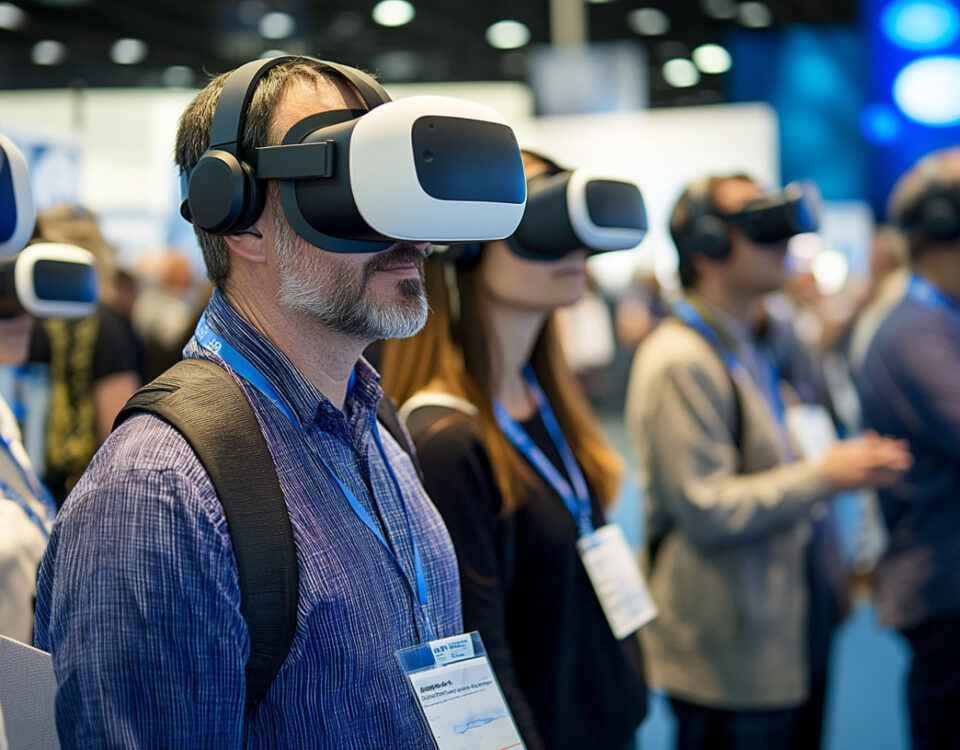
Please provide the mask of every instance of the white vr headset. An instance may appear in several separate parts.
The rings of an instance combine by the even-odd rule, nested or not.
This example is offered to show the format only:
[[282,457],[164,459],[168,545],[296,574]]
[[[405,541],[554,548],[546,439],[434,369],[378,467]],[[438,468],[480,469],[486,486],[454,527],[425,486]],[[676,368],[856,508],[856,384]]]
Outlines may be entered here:
[[56,243],[35,243],[17,254],[0,262],[0,317],[9,317],[25,312],[36,317],[77,318],[93,313],[97,300],[97,277],[94,256],[87,251],[72,245]]
[[424,95],[392,102],[375,80],[352,68],[322,61],[322,65],[351,82],[368,108],[326,111],[302,119],[289,130],[280,145],[244,150],[242,142],[246,112],[258,82],[275,65],[298,58],[280,57],[241,65],[226,81],[213,120],[210,148],[183,179],[186,198],[180,211],[201,229],[221,235],[242,231],[256,220],[262,212],[266,180],[279,179],[281,200],[289,223],[302,238],[323,249],[345,253],[380,251],[397,242],[472,242],[506,238],[515,230],[523,214],[526,191],[517,139],[503,117],[489,107],[459,99]]
[[635,181],[586,168],[533,177],[529,182],[527,206],[523,218],[514,235],[507,240],[509,245],[519,256],[540,260],[557,259],[576,249],[585,249],[591,254],[634,248],[647,234],[648,222],[642,194]]
[[22,153],[6,136],[0,134],[0,258],[5,258],[18,252],[26,245],[32,234],[36,218],[34,204],[30,187],[28,167]]

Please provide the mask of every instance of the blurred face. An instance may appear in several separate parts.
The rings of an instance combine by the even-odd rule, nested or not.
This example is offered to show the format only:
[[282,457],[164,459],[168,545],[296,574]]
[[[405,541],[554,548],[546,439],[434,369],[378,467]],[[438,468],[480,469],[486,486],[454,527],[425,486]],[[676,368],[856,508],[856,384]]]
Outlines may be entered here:
[[[427,305],[422,278],[422,267],[427,245],[399,242],[383,252],[356,254],[334,253],[312,245],[296,234],[285,217],[276,191],[271,191],[267,209],[272,215],[272,228],[278,283],[276,298],[281,306],[311,316],[327,328],[363,340],[372,340],[412,336],[426,323]],[[362,106],[348,87],[318,87],[312,83],[293,82],[282,98],[274,117],[274,129],[283,134],[299,120],[313,113],[333,109]]]
[[0,318],[0,365],[20,364],[26,361],[28,354],[32,330],[34,322],[32,317],[26,314],[21,314],[11,318]]
[[503,242],[495,242],[485,246],[479,268],[481,290],[494,302],[511,307],[538,312],[549,312],[557,308],[574,304],[585,293],[587,280],[585,263],[586,250],[577,250],[556,261],[535,261],[519,257]]
[[[746,296],[762,295],[781,288],[787,279],[784,263],[788,243],[784,241],[769,245],[756,243],[737,227],[730,227],[731,253],[723,262],[723,272],[729,285],[740,294]],[[730,180],[720,185],[714,198],[717,209],[723,213],[737,213],[749,201],[762,196],[762,190],[754,183],[747,180]]]

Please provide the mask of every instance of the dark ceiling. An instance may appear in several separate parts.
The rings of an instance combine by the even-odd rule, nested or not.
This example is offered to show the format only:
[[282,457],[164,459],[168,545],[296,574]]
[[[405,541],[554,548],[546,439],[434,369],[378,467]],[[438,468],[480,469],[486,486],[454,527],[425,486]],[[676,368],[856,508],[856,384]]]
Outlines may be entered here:
[[[230,2],[194,0],[12,0],[27,15],[17,30],[0,29],[0,89],[29,88],[164,85],[164,71],[171,66],[187,66],[177,72],[199,86],[209,73],[223,72],[272,48],[324,57],[378,72],[385,81],[524,80],[527,51],[550,41],[549,0],[411,0],[417,12],[413,20],[402,27],[380,27],[371,19],[372,0],[244,0]],[[733,5],[733,0],[615,0],[587,5],[589,41],[633,40],[646,45],[650,67],[650,96],[653,107],[683,103],[699,93],[703,102],[722,99],[722,76],[704,76],[694,92],[672,89],[659,73],[663,62],[707,42],[721,42],[730,31],[743,28],[734,20],[721,20],[708,16],[703,9],[713,3]],[[854,23],[857,0],[764,0],[772,13],[772,26],[795,23]],[[531,30],[530,45],[508,52],[493,49],[484,38],[488,25],[505,18],[523,21]],[[628,11],[643,7],[657,7],[669,16],[671,29],[662,36],[640,37],[627,24]],[[298,21],[293,37],[269,41],[258,34],[256,19],[266,11],[287,11]],[[119,65],[110,60],[110,47],[119,38],[143,39],[149,47],[145,58],[137,65]],[[55,40],[67,45],[63,64],[46,66],[31,63],[31,47],[40,40]]]

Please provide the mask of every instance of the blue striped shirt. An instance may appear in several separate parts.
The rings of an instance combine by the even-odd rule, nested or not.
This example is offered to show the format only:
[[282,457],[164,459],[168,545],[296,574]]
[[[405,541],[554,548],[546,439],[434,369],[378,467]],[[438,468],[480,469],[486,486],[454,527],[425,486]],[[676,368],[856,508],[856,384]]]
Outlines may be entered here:
[[[298,624],[289,655],[263,701],[244,717],[244,666],[249,650],[248,630],[241,615],[237,572],[224,515],[208,475],[181,435],[153,415],[135,415],[106,441],[58,516],[41,569],[37,601],[36,645],[52,652],[58,685],[56,706],[58,730],[64,747],[116,748],[430,748],[433,744],[394,653],[423,639],[424,623],[408,580],[415,581],[412,551],[403,509],[406,502],[425,567],[431,617],[440,637],[461,632],[460,593],[454,552],[444,525],[425,493],[410,460],[385,429],[381,433],[387,457],[394,468],[404,497],[399,497],[376,443],[376,405],[382,394],[374,371],[361,359],[356,382],[343,411],[336,409],[271,342],[240,317],[216,291],[205,314],[211,328],[255,365],[292,408],[298,424],[292,424],[267,397],[240,380],[266,438],[286,500],[297,548],[299,575]],[[333,467],[374,519],[379,518],[407,576],[354,512],[317,462]],[[191,340],[184,354],[218,360]]]

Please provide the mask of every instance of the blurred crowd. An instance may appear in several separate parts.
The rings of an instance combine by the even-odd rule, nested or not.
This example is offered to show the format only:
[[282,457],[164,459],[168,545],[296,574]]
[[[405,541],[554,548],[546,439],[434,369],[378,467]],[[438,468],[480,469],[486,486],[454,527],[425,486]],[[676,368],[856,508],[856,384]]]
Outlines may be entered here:
[[[321,179],[284,154],[322,151],[364,117],[394,111],[365,74],[306,57],[254,62],[207,85],[180,120],[176,155],[188,188],[181,213],[194,224],[211,283],[195,279],[190,260],[173,248],[144,253],[132,267],[120,270],[90,211],[64,206],[39,214],[37,238],[84,248],[96,256],[100,294],[94,312],[81,318],[38,320],[22,357],[15,345],[30,331],[24,315],[0,319],[0,352],[43,396],[42,456],[25,457],[15,416],[38,403],[0,409],[5,446],[0,528],[0,632],[52,653],[58,734],[63,747],[425,747],[455,724],[455,741],[482,725],[502,748],[625,750],[647,714],[647,686],[663,692],[677,721],[677,750],[806,750],[822,746],[833,637],[857,597],[873,596],[882,623],[899,632],[913,653],[906,691],[915,750],[960,749],[960,472],[960,151],[933,154],[905,175],[892,192],[889,219],[874,230],[869,275],[828,294],[789,248],[819,228],[814,190],[762,185],[746,174],[707,175],[685,186],[669,217],[679,273],[665,284],[642,272],[614,300],[588,275],[588,256],[636,247],[648,230],[641,188],[628,178],[598,178],[517,147],[500,122],[438,116],[428,122],[463,130],[499,158],[457,160],[458,138],[449,138],[437,169],[491,169],[484,180],[455,179],[456,231],[472,226],[472,241],[429,246],[438,226],[435,201],[412,206],[402,232],[377,234],[355,207],[370,197],[359,188],[334,200],[301,201],[292,183]],[[634,551],[610,516],[629,468],[643,490],[642,544]],[[467,661],[480,672],[462,690],[484,690],[488,715],[455,715],[457,697],[431,705],[426,695],[461,678]],[[223,170],[244,154],[207,149],[217,116],[251,139],[252,165]],[[135,414],[113,426],[128,399],[160,375]],[[163,391],[203,412],[182,423]],[[409,121],[392,136],[409,154]],[[838,510],[846,497],[856,512],[846,528]],[[285,129],[311,142],[271,143]],[[610,423],[630,438],[614,448]],[[360,355],[376,342],[376,369]],[[470,222],[478,204],[491,212]]]

